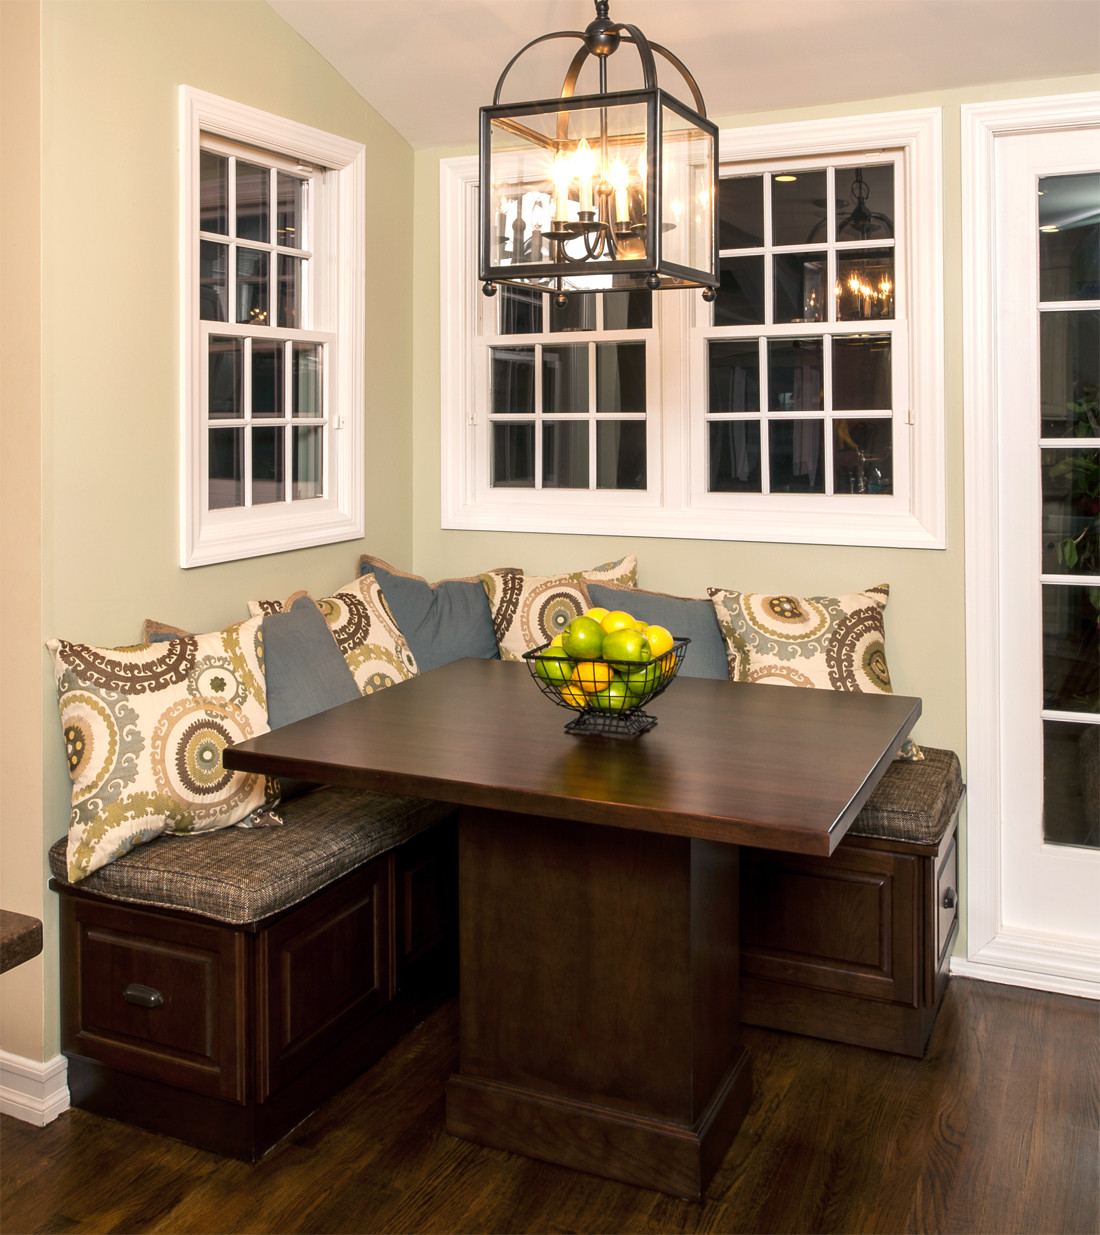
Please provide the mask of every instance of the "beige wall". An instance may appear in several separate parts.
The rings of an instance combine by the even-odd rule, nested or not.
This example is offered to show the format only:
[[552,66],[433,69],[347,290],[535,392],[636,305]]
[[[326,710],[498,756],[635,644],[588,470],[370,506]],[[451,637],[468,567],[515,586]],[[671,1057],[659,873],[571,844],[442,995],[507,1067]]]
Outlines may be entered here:
[[423,151],[416,155],[415,331],[417,348],[413,384],[416,461],[414,480],[414,541],[416,570],[433,578],[513,563],[542,573],[587,567],[632,549],[638,554],[640,586],[686,595],[705,596],[708,585],[807,594],[855,591],[885,581],[892,586],[886,615],[888,660],[897,692],[921,696],[924,710],[915,734],[919,741],[956,750],[965,761],[966,719],[964,625],[961,182],[960,107],[963,103],[1097,89],[1098,77],[1089,76],[872,100],[858,104],[716,118],[721,128],[934,106],[943,108],[945,338],[948,543],[946,550],[885,549],[742,542],[443,531],[440,526],[438,165],[440,158],[472,153],[472,148]]
[[[8,606],[15,600],[5,555],[4,734],[16,729],[22,739],[18,763],[4,744],[3,904],[44,917],[48,936],[43,960],[4,975],[0,1047],[25,1057],[49,1059],[59,1051],[55,896],[47,891],[46,850],[67,827],[69,790],[44,639],[53,636],[111,645],[136,642],[145,616],[204,631],[243,618],[249,597],[337,587],[354,576],[358,556],[367,546],[399,562],[412,559],[410,378],[412,363],[410,266],[413,159],[409,146],[262,0],[220,0],[216,3],[96,0],[4,0],[5,122],[9,89],[35,99],[41,71],[42,136],[16,148],[33,188],[41,162],[41,398],[36,397],[35,337],[18,378],[19,417],[11,416],[5,375],[5,436],[0,475],[6,543],[21,535],[16,564],[29,592],[16,651],[8,646]],[[178,564],[178,243],[177,92],[182,83],[362,142],[367,150],[367,540],[185,571]],[[3,337],[13,328],[36,337],[35,301],[5,283]],[[38,245],[22,252],[27,287],[34,289]],[[21,185],[20,210],[34,224],[39,208]],[[41,471],[35,466],[40,407]]]

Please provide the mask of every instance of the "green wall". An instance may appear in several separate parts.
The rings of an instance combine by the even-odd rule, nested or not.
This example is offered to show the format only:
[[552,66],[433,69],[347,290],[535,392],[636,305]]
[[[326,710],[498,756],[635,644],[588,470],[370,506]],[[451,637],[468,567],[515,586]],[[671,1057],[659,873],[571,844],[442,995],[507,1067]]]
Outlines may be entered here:
[[[41,641],[52,636],[109,645],[136,643],[146,616],[203,631],[246,617],[248,599],[306,588],[331,590],[355,576],[358,555],[368,547],[398,561],[411,560],[412,449],[410,384],[413,356],[410,246],[414,167],[411,149],[324,60],[261,0],[221,0],[209,4],[171,0],[45,0],[40,9],[41,146],[41,627],[26,653],[41,665],[43,777],[41,819],[3,820],[4,850],[31,851],[32,863],[16,896],[24,912],[38,911],[47,925],[41,1007],[6,1008],[1,1023],[4,1049],[33,1056],[29,1042],[41,1036],[44,1059],[57,1053],[56,898],[45,889],[47,847],[67,828],[69,792],[50,666]],[[194,569],[179,567],[178,88],[182,83],[364,143],[367,153],[366,540]],[[3,458],[3,481],[27,464]],[[20,311],[6,295],[5,313]]]

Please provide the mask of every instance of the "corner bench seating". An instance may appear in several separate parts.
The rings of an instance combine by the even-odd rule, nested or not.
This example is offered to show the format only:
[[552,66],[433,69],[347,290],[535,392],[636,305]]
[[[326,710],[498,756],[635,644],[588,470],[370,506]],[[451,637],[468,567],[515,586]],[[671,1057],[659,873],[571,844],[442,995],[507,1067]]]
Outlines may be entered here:
[[283,826],[215,831],[191,837],[162,837],[141,845],[73,885],[67,878],[65,838],[50,850],[51,887],[61,895],[62,1038],[72,1105],[152,1129],[229,1156],[255,1162],[294,1126],[374,1061],[457,986],[457,848],[450,805],[324,785],[279,807]]

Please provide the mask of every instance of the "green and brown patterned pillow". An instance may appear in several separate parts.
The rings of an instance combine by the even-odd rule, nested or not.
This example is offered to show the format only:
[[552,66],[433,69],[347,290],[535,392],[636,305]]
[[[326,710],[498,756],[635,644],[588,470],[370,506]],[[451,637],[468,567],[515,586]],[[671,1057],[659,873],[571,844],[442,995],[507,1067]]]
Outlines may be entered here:
[[480,576],[488,598],[501,659],[516,661],[526,652],[549,641],[575,617],[592,606],[585,585],[589,583],[603,583],[634,587],[637,579],[637,558],[633,554],[590,570],[551,576],[529,576],[519,569],[496,569]]
[[[353,580],[329,597],[313,601],[320,609],[353,676],[361,695],[367,695],[418,675],[418,666],[407,641],[388,610],[377,580],[373,575],[366,575]],[[295,600],[309,594],[299,590],[284,602],[268,600],[249,601],[249,610],[255,616],[289,611]]]
[[268,731],[261,619],[257,617],[214,633],[125,648],[101,648],[54,639],[45,644],[53,656],[68,768],[72,783],[72,805],[67,846],[68,877],[74,883],[133,848],[164,833],[199,833],[241,823],[274,800],[276,787],[263,776],[226,770],[221,759],[225,747]]
[[[859,593],[836,596],[799,597],[786,594],[756,594],[718,588],[708,588],[725,644],[731,681],[828,689],[842,692],[893,693],[886,655],[883,612],[889,597],[889,586],[884,584]],[[913,760],[924,758],[912,740],[906,742],[898,757]]]

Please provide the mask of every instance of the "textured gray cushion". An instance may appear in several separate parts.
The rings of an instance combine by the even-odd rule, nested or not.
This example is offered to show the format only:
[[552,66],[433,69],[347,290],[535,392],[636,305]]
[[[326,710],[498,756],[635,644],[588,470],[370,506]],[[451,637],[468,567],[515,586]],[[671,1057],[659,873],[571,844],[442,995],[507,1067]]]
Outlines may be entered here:
[[360,559],[360,575],[374,573],[394,620],[404,635],[422,673],[464,657],[499,659],[499,652],[489,602],[479,577],[448,579],[430,585],[424,578],[399,571],[377,558],[364,554]]
[[[139,846],[81,880],[80,889],[139,906],[185,910],[236,925],[256,922],[303,900],[365,862],[393,848],[444,818],[453,808],[449,804],[326,785],[278,808],[284,825],[252,829],[233,828],[194,836],[166,836]],[[65,837],[50,849],[50,867],[56,879],[67,886]]]
[[935,845],[939,843],[952,820],[960,802],[963,786],[959,759],[953,751],[922,746],[924,758],[917,762],[894,760],[850,828],[850,835]]
[[692,643],[687,647],[680,672],[683,676],[727,680],[729,675],[726,649],[713,605],[709,599],[694,599],[636,589],[589,583],[587,589],[593,605],[612,609],[622,609],[638,619],[666,627],[674,636],[691,638]]

